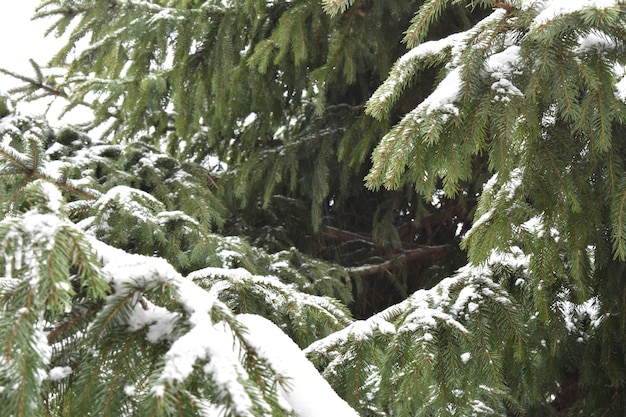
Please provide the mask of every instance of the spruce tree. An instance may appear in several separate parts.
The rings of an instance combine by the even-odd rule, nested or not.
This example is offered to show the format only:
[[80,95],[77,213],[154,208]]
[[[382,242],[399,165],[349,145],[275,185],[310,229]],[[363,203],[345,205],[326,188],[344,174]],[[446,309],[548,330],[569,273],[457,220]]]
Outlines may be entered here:
[[[362,187],[370,153],[389,125],[363,114],[364,105],[403,50],[402,33],[409,23],[415,8],[405,4],[370,2],[340,16],[330,17],[318,1],[217,3],[207,2],[87,2],[43,1],[39,16],[54,18],[51,33],[65,32],[70,41],[51,64],[68,69],[64,75],[37,67],[21,92],[28,99],[44,92],[69,101],[69,107],[90,105],[96,115],[93,123],[120,141],[139,136],[177,158],[208,164],[216,157],[230,168],[219,180],[218,192],[228,208],[224,228],[227,234],[246,235],[252,243],[273,251],[295,247],[308,254],[349,268],[356,287],[353,312],[363,318],[405,298],[413,290],[430,286],[464,263],[465,255],[458,249],[459,229],[469,227],[477,189],[468,183],[468,196],[428,202],[408,187],[397,192],[373,193]],[[444,32],[468,28],[470,17],[462,7],[454,7],[448,14]],[[416,93],[424,96],[431,83],[427,78]]]
[[[344,0],[280,2],[132,1],[46,0],[38,14],[58,18],[51,30],[69,34],[68,43],[52,63],[68,70],[61,76],[49,76],[35,63],[35,77],[22,76],[21,100],[49,93],[94,110],[94,124],[108,127],[99,139],[73,128],[51,129],[44,120],[2,110],[0,156],[2,179],[0,348],[0,403],[9,415],[359,415],[386,416],[624,415],[626,374],[624,273],[625,247],[623,145],[626,111],[625,6],[618,1],[550,2],[455,2],[436,0],[402,5]],[[300,348],[343,401],[318,379]],[[306,393],[303,374],[320,388]]]

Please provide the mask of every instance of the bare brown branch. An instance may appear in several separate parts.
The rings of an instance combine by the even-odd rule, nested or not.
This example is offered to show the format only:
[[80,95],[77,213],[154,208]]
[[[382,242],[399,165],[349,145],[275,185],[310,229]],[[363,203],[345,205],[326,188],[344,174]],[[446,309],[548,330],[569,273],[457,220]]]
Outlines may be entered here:
[[424,246],[416,249],[406,250],[393,258],[378,264],[368,264],[356,267],[346,268],[346,271],[351,274],[358,276],[366,276],[375,274],[379,272],[389,270],[403,262],[413,262],[417,261],[424,262],[433,262],[437,260],[451,248],[451,245],[440,245],[436,246]]

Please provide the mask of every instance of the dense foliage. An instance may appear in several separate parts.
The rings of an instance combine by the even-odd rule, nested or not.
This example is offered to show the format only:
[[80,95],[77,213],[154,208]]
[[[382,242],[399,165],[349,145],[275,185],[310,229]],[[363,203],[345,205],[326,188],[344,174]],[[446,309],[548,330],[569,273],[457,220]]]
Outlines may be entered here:
[[[50,95],[93,109],[94,119],[81,127],[52,128],[41,119],[14,113],[6,96],[0,100],[0,249],[0,403],[4,414],[16,416],[130,415],[284,416],[358,415],[367,416],[622,416],[626,411],[626,288],[624,281],[626,254],[626,7],[618,1],[404,2],[333,0],[261,1],[45,0],[38,16],[55,18],[51,31],[69,39],[51,64],[65,71],[57,76],[34,64],[35,76],[16,75],[27,83],[13,93],[19,101]],[[313,380],[304,353],[339,396],[319,382],[304,390],[299,375]],[[276,345],[285,333],[300,347],[291,352]]]

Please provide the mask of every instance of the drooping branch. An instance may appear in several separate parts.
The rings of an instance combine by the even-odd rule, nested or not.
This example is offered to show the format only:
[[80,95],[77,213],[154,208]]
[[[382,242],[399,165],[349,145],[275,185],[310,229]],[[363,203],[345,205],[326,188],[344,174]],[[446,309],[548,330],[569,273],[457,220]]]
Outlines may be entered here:
[[[74,105],[78,105],[93,109],[94,104],[83,100],[76,100],[68,95],[64,89],[52,85],[45,80],[39,66],[32,58],[30,62],[36,73],[36,78],[34,78],[19,74],[0,67],[0,73],[4,74],[26,83],[26,85],[14,88],[10,91],[23,94],[21,95],[27,100],[35,100],[50,96],[56,98],[61,98],[70,102]],[[104,113],[112,118],[119,117],[115,112],[108,110]],[[37,91],[42,92],[37,96],[33,96]]]
[[95,313],[101,309],[103,304],[102,302],[94,302],[88,304],[84,306],[84,309],[81,309],[79,313],[73,315],[60,323],[55,327],[49,330],[46,337],[49,343],[53,343],[57,341],[57,337],[73,327],[85,319],[87,316]]
[[[4,74],[17,79],[26,83],[30,85],[36,89],[45,91],[48,95],[57,96],[65,99],[69,99],[69,96],[63,91],[55,88],[43,82],[43,80],[38,80],[30,77],[24,76],[2,68],[0,68],[0,73]],[[88,106],[90,106],[86,103],[80,103]],[[33,62],[31,59],[31,63]]]

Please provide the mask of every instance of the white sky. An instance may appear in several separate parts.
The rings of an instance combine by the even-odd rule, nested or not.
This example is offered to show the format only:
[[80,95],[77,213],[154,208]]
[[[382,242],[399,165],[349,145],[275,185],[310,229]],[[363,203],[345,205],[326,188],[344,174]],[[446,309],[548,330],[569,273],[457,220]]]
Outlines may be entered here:
[[[1,11],[0,18],[0,67],[11,71],[29,76],[34,74],[29,61],[32,58],[42,66],[46,65],[49,60],[62,45],[61,41],[52,35],[44,37],[45,30],[50,26],[51,22],[39,19],[34,21],[30,19],[35,14],[35,9],[40,2],[39,0],[0,0]],[[41,114],[46,111],[47,103],[33,103],[27,104],[21,103],[18,107],[19,111],[25,113]],[[11,77],[0,74],[0,91],[5,92],[21,83]],[[53,120],[54,107],[48,117]]]
[[[30,76],[32,72],[28,59],[32,58],[44,66],[61,43],[52,36],[44,37],[44,32],[51,23],[40,20],[32,21],[31,18],[40,0],[0,0],[0,3],[4,2],[11,3],[11,5],[2,7],[2,13],[0,13],[0,38],[2,42],[0,46],[0,67],[16,72],[25,73]],[[0,89],[5,90],[16,85],[14,80],[1,74],[0,83]]]

